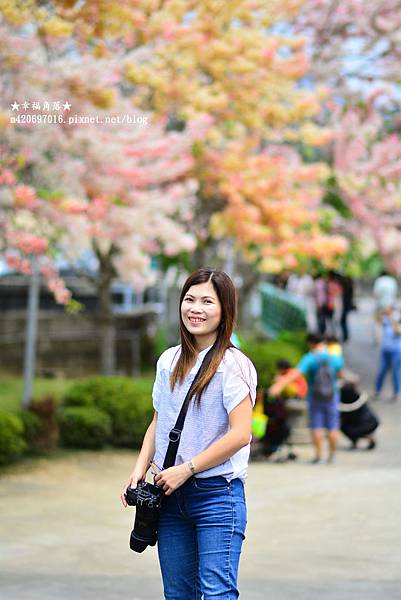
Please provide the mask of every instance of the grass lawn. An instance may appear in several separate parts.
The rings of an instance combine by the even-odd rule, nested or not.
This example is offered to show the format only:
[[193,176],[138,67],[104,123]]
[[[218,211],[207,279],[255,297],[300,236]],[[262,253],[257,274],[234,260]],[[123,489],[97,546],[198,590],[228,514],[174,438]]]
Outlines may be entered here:
[[[15,377],[7,375],[0,375],[0,409],[15,412],[19,410],[21,404],[23,385],[23,381],[21,377]],[[35,378],[33,393],[34,398],[43,398],[48,395],[52,395],[56,400],[60,399],[66,389],[77,380],[71,379],[61,379]]]

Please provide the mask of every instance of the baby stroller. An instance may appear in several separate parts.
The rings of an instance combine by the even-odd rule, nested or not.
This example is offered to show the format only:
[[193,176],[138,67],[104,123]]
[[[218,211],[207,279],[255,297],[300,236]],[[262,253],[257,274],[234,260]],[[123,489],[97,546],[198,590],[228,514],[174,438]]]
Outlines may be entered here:
[[368,397],[367,393],[360,393],[354,383],[345,383],[341,389],[340,403],[339,407],[341,419],[341,431],[352,443],[351,448],[356,448],[360,438],[367,438],[369,442],[367,449],[372,449],[377,445],[372,435],[379,425],[379,420],[368,404]]
[[267,389],[265,390],[263,400],[263,413],[268,417],[266,430],[265,434],[260,441],[260,453],[263,458],[270,458],[276,462],[284,462],[288,460],[295,460],[297,457],[288,441],[291,430],[289,423],[288,411],[285,398],[280,397],[274,398],[269,397]]

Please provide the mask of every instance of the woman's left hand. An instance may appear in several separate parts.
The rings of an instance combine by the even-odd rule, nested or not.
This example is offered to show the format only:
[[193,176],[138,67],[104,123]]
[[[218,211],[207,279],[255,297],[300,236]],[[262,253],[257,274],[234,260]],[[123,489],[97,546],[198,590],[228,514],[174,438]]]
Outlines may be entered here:
[[191,471],[186,463],[180,465],[171,467],[164,470],[159,473],[155,478],[155,484],[163,488],[166,495],[170,495],[178,488],[182,485],[189,479],[192,474]]

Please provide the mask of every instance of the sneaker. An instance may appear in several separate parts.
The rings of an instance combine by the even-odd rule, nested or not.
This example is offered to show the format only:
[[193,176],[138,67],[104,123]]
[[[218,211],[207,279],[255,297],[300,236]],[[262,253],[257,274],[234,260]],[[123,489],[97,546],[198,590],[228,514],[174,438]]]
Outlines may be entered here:
[[393,403],[397,402],[400,398],[400,394],[395,394],[391,397],[390,402]]
[[327,460],[327,464],[335,464],[336,462],[336,457],[334,455],[330,456]]
[[310,464],[323,464],[325,463],[324,459],[317,457],[316,457],[310,461]]

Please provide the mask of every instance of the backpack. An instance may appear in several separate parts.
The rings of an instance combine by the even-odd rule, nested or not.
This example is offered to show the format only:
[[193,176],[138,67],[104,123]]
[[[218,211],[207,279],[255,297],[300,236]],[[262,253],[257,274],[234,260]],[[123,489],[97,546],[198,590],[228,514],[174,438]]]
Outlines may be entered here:
[[333,400],[335,393],[335,385],[333,376],[333,372],[328,359],[320,359],[318,368],[315,375],[311,388],[313,399],[320,401],[325,401],[325,402]]

